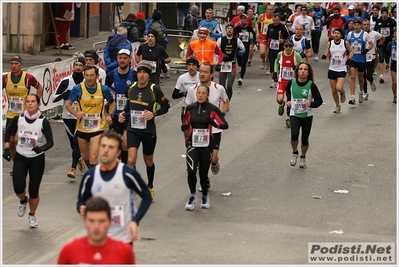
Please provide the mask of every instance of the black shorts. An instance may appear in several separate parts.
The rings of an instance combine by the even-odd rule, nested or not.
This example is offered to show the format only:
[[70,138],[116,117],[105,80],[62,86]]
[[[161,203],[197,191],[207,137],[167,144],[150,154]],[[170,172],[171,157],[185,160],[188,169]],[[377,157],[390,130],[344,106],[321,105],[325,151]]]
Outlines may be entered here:
[[109,130],[112,130],[119,134],[123,135],[123,131],[126,130],[127,126],[127,119],[125,122],[121,123],[118,121],[118,116],[115,115],[112,120],[112,125],[109,125]]
[[335,79],[341,78],[345,78],[346,76],[346,72],[344,71],[339,72],[330,70],[328,72],[328,79],[337,80]]
[[213,133],[213,142],[214,148],[212,149],[219,150],[220,150],[221,136],[222,132],[218,132],[220,133]]
[[352,67],[356,69],[357,69],[358,72],[364,72],[366,65],[366,63],[356,62],[352,60],[350,60],[349,63],[349,67],[352,68]]
[[391,63],[390,70],[396,73],[397,71],[396,61],[391,61]]
[[[6,118],[6,130],[9,125],[10,125],[12,120],[14,119],[12,118]],[[16,135],[16,131],[13,131],[11,134],[11,136],[15,136]],[[14,142],[12,140],[14,139],[10,139],[10,142]]]
[[146,155],[153,155],[154,153],[155,148],[157,139],[156,134],[144,133],[146,132],[127,131],[127,143],[128,149],[132,147],[139,148],[140,144],[141,141],[143,145],[143,154]]
[[101,131],[90,133],[86,133],[78,131],[76,131],[76,133],[77,137],[83,139],[88,142],[90,142],[90,139],[94,137],[103,133],[103,131]]

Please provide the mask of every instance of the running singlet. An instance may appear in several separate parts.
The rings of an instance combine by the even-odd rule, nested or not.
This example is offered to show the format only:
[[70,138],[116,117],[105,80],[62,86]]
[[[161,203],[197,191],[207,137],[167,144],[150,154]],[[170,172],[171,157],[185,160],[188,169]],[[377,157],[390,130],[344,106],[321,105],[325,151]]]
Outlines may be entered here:
[[291,108],[290,115],[302,118],[313,116],[312,108],[305,106],[305,101],[310,100],[314,97],[312,97],[311,88],[312,81],[310,80],[303,86],[298,86],[297,82],[295,77],[291,82],[292,82],[290,90],[291,90]]
[[270,18],[268,18],[267,13],[263,13],[265,14],[262,14],[261,23],[260,34],[265,35],[266,35],[268,28],[269,25],[273,23],[273,16]]
[[360,35],[357,36],[359,37],[355,37],[355,32],[353,31],[349,33],[348,38],[349,41],[351,46],[354,51],[354,55],[353,55],[352,59],[354,62],[365,63],[366,61],[366,55],[361,54],[361,51],[366,48],[365,47],[366,42],[365,42],[363,37],[365,33],[362,29]]
[[6,91],[6,94],[8,98],[8,108],[7,112],[6,117],[11,119],[18,115],[23,113],[26,108],[26,100],[28,93],[29,95],[29,90],[26,86],[25,81],[27,72],[23,71],[20,78],[18,83],[13,83],[10,71],[7,75],[7,82],[5,87]]
[[118,115],[123,111],[125,106],[127,102],[126,94],[126,90],[127,86],[131,85],[133,81],[134,72],[131,68],[128,73],[128,77],[125,79],[121,79],[118,70],[118,68],[117,68],[113,70],[114,74],[114,81],[111,87],[113,95],[116,102],[116,107],[115,114],[113,115]]
[[42,115],[38,118],[32,123],[28,123],[24,115],[20,115],[18,119],[18,132],[17,130],[18,142],[16,148],[16,150],[19,154],[28,158],[33,158],[45,152],[42,152],[38,154],[32,150],[35,147],[39,147],[44,145],[44,141],[43,139],[44,135],[42,131],[43,125],[44,116]]
[[346,61],[345,53],[346,54],[345,40],[341,39],[340,43],[339,44],[335,44],[334,40],[330,40],[330,55],[329,70],[340,72],[344,71],[347,72]]
[[95,93],[91,94],[89,92],[85,85],[85,82],[80,83],[82,94],[80,99],[78,102],[78,112],[83,111],[84,113],[83,117],[77,120],[76,130],[83,133],[91,133],[105,130],[106,118],[105,120],[104,102],[104,98],[102,90],[102,86],[100,82],[96,83],[97,87]]

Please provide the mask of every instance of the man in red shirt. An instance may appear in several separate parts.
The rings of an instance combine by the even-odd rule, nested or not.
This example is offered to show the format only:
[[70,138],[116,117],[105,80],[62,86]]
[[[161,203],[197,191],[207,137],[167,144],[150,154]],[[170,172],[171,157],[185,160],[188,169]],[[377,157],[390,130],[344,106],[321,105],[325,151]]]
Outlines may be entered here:
[[[229,22],[235,27],[237,24],[238,26],[241,22],[241,15],[245,14],[245,7],[241,5],[237,7],[237,15]],[[252,25],[252,19],[249,17],[247,17],[247,25],[253,26]]]
[[86,203],[86,207],[83,221],[88,234],[83,237],[75,239],[64,246],[61,251],[57,263],[58,264],[135,264],[135,258],[132,246],[121,241],[118,241],[107,236],[108,230],[112,224],[110,207],[107,201],[100,197],[91,197]]

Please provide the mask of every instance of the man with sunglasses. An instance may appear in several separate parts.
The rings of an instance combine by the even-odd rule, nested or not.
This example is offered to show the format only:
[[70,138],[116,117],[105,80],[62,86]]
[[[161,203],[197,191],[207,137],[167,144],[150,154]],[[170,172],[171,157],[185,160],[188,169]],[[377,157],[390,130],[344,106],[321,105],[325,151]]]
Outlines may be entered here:
[[297,16],[294,21],[291,28],[294,33],[296,32],[294,32],[296,25],[300,24],[304,26],[304,29],[303,34],[307,40],[311,40],[311,32],[315,30],[315,26],[314,21],[312,17],[308,16],[308,9],[304,4],[301,8],[301,15]]

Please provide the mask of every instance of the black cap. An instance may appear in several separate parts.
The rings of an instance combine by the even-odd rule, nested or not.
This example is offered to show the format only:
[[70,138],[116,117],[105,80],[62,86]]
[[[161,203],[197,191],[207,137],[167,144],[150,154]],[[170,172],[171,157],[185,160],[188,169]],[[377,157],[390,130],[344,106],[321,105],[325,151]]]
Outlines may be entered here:
[[158,20],[162,19],[162,13],[158,10],[154,10],[153,14],[152,15],[152,19],[154,20]]

